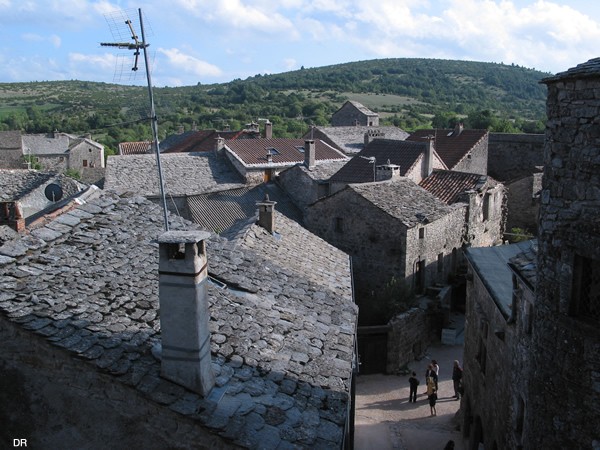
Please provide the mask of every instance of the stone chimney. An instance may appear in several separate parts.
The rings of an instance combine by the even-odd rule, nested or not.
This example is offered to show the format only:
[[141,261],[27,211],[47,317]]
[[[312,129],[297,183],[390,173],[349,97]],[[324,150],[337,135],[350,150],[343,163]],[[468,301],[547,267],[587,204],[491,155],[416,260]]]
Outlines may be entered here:
[[453,131],[452,136],[455,137],[459,136],[462,132],[464,128],[463,123],[459,123],[461,122],[458,123],[457,122]]
[[0,202],[0,226],[5,225],[17,232],[21,232],[25,230],[25,219],[24,219],[20,203],[14,201],[9,202]]
[[210,351],[209,310],[207,291],[207,259],[205,241],[211,234],[203,231],[167,231],[158,238],[159,248],[159,290],[161,337],[161,376],[185,387],[203,396],[208,396],[215,383]]
[[304,149],[304,165],[310,170],[314,169],[316,162],[316,149],[314,140],[305,140]]
[[435,139],[431,136],[429,136],[425,148],[424,153],[422,174],[422,178],[426,178],[432,173],[433,169],[433,155],[434,145]]
[[265,123],[265,138],[268,139],[272,139],[272,124],[268,119]]
[[217,154],[221,153],[225,145],[225,140],[223,137],[219,136],[217,136],[217,137],[215,140],[215,153]]
[[375,129],[369,129],[364,135],[364,145],[365,147],[371,142],[375,139],[382,139],[385,137],[385,133],[379,130]]
[[376,181],[395,180],[401,178],[400,171],[400,166],[395,164],[391,164],[389,159],[385,165],[380,165],[376,167]]
[[273,201],[270,201],[268,194],[265,194],[265,198],[261,201],[257,202],[256,204],[258,208],[258,225],[262,227],[270,233],[272,234],[274,233],[275,217],[275,211],[274,207],[277,202]]

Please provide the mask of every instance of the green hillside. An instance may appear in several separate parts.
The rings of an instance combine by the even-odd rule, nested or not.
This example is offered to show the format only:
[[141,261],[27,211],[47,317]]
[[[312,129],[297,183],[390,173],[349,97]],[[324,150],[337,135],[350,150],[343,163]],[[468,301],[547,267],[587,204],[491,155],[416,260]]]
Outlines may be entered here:
[[[383,124],[393,124],[409,131],[424,127],[447,127],[460,118],[467,127],[485,127],[497,131],[541,131],[545,117],[546,87],[538,82],[550,74],[511,65],[462,61],[423,59],[380,59],[314,68],[308,68],[275,75],[257,75],[244,80],[234,80],[228,83],[170,88],[153,88],[161,138],[173,133],[181,126],[188,131],[194,124],[199,128],[240,129],[248,122],[263,118],[272,121],[275,136],[298,137],[305,133],[310,124],[327,125],[332,113],[348,99],[356,100],[380,114]],[[57,130],[73,133],[91,132],[96,139],[114,150],[119,142],[150,138],[147,88],[73,80],[54,82],[0,83],[0,130],[19,129],[29,133],[39,133]]]

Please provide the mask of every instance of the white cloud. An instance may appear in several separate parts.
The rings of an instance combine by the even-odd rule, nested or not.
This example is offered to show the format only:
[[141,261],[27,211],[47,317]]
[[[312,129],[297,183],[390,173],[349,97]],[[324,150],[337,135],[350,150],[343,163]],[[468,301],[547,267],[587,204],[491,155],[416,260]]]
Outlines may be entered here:
[[288,71],[295,69],[297,66],[297,61],[293,58],[287,58],[283,60],[283,64],[284,68]]
[[206,76],[216,77],[221,75],[222,71],[216,66],[201,60],[193,56],[182,53],[179,49],[173,48],[169,49],[159,48],[158,52],[166,56],[168,63],[172,66],[172,70],[178,70],[184,73],[191,74],[199,77]]

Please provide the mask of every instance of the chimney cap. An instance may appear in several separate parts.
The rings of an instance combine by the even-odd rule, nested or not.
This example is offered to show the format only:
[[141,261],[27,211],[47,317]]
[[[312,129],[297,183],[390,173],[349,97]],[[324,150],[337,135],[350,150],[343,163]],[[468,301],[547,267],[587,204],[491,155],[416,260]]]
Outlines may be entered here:
[[162,233],[157,239],[158,244],[169,244],[190,243],[194,243],[202,241],[207,239],[211,236],[210,232],[198,230],[189,230],[185,231],[169,231]]

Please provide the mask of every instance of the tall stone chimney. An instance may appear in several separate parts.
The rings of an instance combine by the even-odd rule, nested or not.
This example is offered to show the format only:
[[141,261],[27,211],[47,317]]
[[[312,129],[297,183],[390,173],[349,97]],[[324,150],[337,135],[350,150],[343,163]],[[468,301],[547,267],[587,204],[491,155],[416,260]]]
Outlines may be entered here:
[[462,132],[464,128],[463,123],[459,122],[455,124],[455,127],[453,131],[452,136],[455,137],[459,136]]
[[274,207],[277,202],[273,201],[270,201],[268,194],[265,194],[265,198],[261,201],[257,202],[256,204],[258,208],[258,225],[262,227],[273,235],[275,226],[275,211]]
[[18,232],[25,230],[25,219],[24,219],[20,203],[14,201],[9,202],[0,202],[0,225],[5,225],[14,230]]
[[395,164],[391,164],[389,159],[385,165],[380,165],[376,167],[376,181],[394,180],[401,177],[400,172],[400,166]]
[[380,130],[374,129],[369,129],[364,135],[364,145],[365,147],[371,142],[375,139],[382,139],[385,137],[385,133]]
[[265,138],[268,139],[272,139],[272,123],[268,120],[266,121],[265,122]]
[[208,395],[216,382],[212,369],[210,349],[209,312],[207,292],[207,259],[205,241],[211,234],[203,231],[167,231],[158,238],[159,248],[159,293],[162,348],[161,357],[161,376],[204,396]]
[[304,164],[310,171],[314,168],[316,164],[316,149],[314,140],[305,140],[304,151]]
[[225,140],[223,137],[219,136],[217,136],[217,138],[215,140],[215,152],[217,155],[222,152],[223,149],[225,145]]
[[427,139],[426,146],[424,152],[424,156],[422,172],[422,178],[426,178],[432,173],[433,169],[433,155],[434,145],[435,139],[431,136]]

